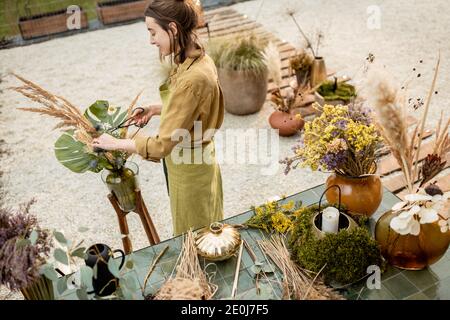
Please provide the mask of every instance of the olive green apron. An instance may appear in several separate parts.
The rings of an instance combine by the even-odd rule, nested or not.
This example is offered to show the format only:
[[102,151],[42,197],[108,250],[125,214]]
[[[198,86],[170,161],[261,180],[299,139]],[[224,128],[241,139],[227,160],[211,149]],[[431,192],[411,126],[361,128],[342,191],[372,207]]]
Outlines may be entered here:
[[[192,162],[188,164],[182,163],[176,163],[170,154],[163,159],[164,170],[170,201],[173,225],[174,237],[186,232],[191,228],[196,229],[208,225],[213,222],[223,220],[223,200],[222,181],[220,169],[215,157],[215,149],[214,140],[207,145],[202,146],[195,148],[187,148],[176,146],[176,151],[180,157],[186,156],[194,159],[196,153],[208,158],[207,162],[197,163]],[[170,90],[167,82],[160,86],[160,94],[162,102],[161,121],[165,118],[165,108],[170,98]]]

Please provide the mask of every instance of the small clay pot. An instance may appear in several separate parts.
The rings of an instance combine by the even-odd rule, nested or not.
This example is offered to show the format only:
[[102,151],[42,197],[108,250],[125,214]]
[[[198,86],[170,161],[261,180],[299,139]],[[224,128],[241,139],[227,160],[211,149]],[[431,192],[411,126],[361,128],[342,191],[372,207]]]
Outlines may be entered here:
[[303,129],[305,123],[303,119],[298,117],[294,114],[286,112],[278,111],[278,110],[273,112],[269,118],[269,123],[273,129],[279,129],[279,136],[287,137],[291,136],[295,134]]

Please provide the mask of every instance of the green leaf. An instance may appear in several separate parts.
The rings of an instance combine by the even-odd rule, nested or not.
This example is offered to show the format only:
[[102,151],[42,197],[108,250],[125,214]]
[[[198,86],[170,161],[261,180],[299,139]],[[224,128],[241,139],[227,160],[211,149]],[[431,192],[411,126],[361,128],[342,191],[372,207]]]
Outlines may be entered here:
[[59,295],[62,295],[68,288],[67,283],[68,279],[65,277],[63,277],[57,280],[57,290]]
[[262,271],[263,270],[261,266],[255,265],[253,265],[250,269],[255,275],[260,274]]
[[273,265],[271,264],[265,264],[263,268],[264,273],[274,273],[275,271],[275,269]]
[[119,270],[119,266],[118,261],[117,261],[114,259],[109,259],[108,264],[108,269],[111,273],[112,274],[117,278],[121,277],[120,276]]
[[80,268],[81,276],[81,284],[86,287],[89,288],[93,287],[92,286],[93,274],[93,269],[87,266],[83,266]]
[[53,232],[55,238],[59,243],[63,245],[67,245],[67,240],[64,235],[60,232],[56,231]]
[[88,152],[85,144],[79,141],[74,138],[74,130],[68,130],[62,134],[56,142],[54,147],[55,155],[58,161],[67,168],[76,173],[83,173],[89,170],[96,173],[100,172],[104,168],[99,165],[99,157],[94,154]]
[[138,282],[136,278],[133,273],[127,273],[125,276],[120,279],[120,285],[124,287],[131,292],[133,292],[137,291],[140,287]]
[[38,238],[38,232],[35,230],[33,230],[30,235],[29,238],[29,239],[31,243],[31,245],[35,245]]
[[31,245],[31,241],[28,239],[20,239],[16,241],[16,247],[19,248],[25,247],[29,245]]
[[89,299],[86,288],[81,288],[76,290],[76,294],[79,300],[89,300]]
[[78,231],[82,233],[89,231],[89,228],[81,226],[81,227],[78,228]]
[[58,275],[55,270],[54,270],[52,265],[47,265],[43,271],[43,273],[46,277],[52,281],[57,281],[58,279]]
[[[103,130],[104,129],[108,129],[112,127],[116,127],[126,119],[127,113],[126,111],[121,114],[121,107],[111,107],[107,101],[99,100],[93,104],[85,111],[84,116],[91,122],[93,126],[101,125],[104,126]],[[110,127],[109,128],[104,128],[106,123],[106,127]]]
[[66,252],[59,248],[57,248],[56,250],[55,248],[54,256],[55,260],[63,264],[68,265],[69,265],[69,261]]
[[71,252],[71,256],[75,257],[79,257],[80,258],[85,259],[86,255],[86,248],[82,247],[76,249]]

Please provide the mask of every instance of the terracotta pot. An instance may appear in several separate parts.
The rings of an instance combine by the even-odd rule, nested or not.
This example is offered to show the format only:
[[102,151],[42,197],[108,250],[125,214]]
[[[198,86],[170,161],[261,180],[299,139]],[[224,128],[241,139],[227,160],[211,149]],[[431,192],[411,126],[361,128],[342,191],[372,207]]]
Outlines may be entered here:
[[268,73],[267,71],[262,74],[255,74],[248,72],[229,70],[219,68],[218,71],[219,79],[223,92],[225,104],[225,108],[229,113],[237,115],[246,115],[255,113],[260,111],[263,106],[266,99],[268,83]]
[[310,83],[312,88],[323,82],[327,78],[327,74],[325,62],[323,58],[321,57],[316,57],[313,62],[311,68]]
[[387,211],[377,222],[375,230],[375,239],[379,242],[382,254],[389,264],[402,269],[411,270],[421,270],[430,265],[434,264],[443,257],[448,249],[450,242],[450,231],[442,233],[437,222],[428,224],[421,224],[420,229],[420,233],[418,236],[410,235],[401,235],[389,227],[391,220],[402,212]]
[[[373,215],[377,210],[382,200],[383,193],[383,189],[380,177],[377,175],[370,175],[359,177],[349,177],[334,173],[328,177],[326,184],[327,188],[333,185],[337,185],[340,187],[342,194],[342,202],[350,212],[357,214],[365,215],[369,217]],[[339,193],[337,188],[331,188],[326,193],[326,198],[329,203],[336,204],[339,202]]]
[[283,112],[278,110],[273,112],[269,118],[269,122],[272,128],[279,130],[279,135],[282,136],[287,137],[291,136],[295,134],[303,129],[305,123],[303,119],[296,117],[296,115],[292,113]]

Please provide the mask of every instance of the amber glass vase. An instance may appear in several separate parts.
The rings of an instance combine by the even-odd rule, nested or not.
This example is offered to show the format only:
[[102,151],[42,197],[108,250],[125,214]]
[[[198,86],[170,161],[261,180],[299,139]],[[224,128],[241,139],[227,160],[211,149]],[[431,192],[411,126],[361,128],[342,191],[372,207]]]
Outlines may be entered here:
[[[365,215],[369,217],[375,213],[381,203],[383,194],[383,189],[380,177],[377,175],[369,175],[358,177],[349,177],[337,173],[333,173],[328,178],[326,184],[327,188],[337,184],[340,188],[342,193],[342,202],[351,213]],[[326,193],[326,199],[331,204],[338,204],[338,190],[335,188],[331,188]]]
[[446,252],[450,243],[450,232],[442,233],[437,222],[426,224],[420,224],[420,232],[418,236],[410,235],[401,235],[395,231],[389,226],[392,219],[402,212],[387,211],[377,222],[375,232],[375,237],[381,247],[382,256],[386,259],[389,264],[402,269],[411,270],[421,270],[428,266],[437,262]]

